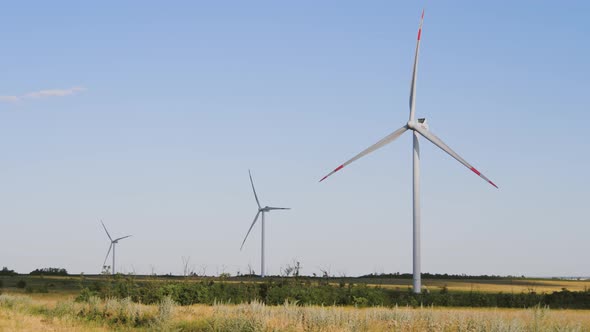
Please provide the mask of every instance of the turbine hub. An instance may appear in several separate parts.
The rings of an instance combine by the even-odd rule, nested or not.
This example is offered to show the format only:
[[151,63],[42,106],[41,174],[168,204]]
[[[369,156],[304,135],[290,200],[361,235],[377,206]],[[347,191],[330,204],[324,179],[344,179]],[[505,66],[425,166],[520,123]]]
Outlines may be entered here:
[[412,130],[415,130],[415,121],[408,121],[407,123],[407,127]]

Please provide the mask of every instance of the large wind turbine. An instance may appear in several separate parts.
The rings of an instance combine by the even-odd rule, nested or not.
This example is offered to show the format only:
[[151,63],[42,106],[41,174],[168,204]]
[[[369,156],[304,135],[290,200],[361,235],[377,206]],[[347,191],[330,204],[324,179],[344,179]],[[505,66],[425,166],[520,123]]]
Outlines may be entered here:
[[102,221],[101,222],[101,223],[110,241],[110,245],[104,261],[103,263],[103,267],[106,266],[106,262],[110,253],[112,248],[112,274],[115,275],[115,246],[118,242],[118,241],[132,236],[133,235],[129,235],[114,239],[111,237],[106,227]]
[[257,196],[253,182],[250,170],[249,171],[249,175],[254,195],[258,208],[257,214],[255,216],[254,220],[251,225],[242,243],[240,250],[242,249],[249,234],[256,223],[261,214],[261,272],[261,277],[265,277],[265,213],[274,210],[288,210],[291,208],[270,207],[268,206],[262,207]]
[[415,119],[416,78],[417,73],[419,49],[424,15],[423,10],[420,22],[417,39],[409,102],[410,113],[408,122],[400,128],[336,168],[330,173],[320,180],[320,182],[349,164],[366,155],[390,143],[399,137],[408,130],[413,131],[413,289],[415,293],[420,293],[421,289],[420,236],[420,155],[418,136],[422,136],[434,144],[454,158],[473,172],[495,187],[498,188],[495,184],[455,152],[439,138],[429,131],[429,128],[424,118]]

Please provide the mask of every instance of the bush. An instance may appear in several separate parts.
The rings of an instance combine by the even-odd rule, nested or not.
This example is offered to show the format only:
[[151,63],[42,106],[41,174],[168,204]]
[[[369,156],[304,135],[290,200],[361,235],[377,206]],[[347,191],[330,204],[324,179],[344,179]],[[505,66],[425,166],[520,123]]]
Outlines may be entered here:
[[74,301],[77,302],[89,302],[90,298],[95,296],[97,295],[96,292],[92,291],[88,288],[83,288],[80,292],[80,294],[76,297]]
[[24,289],[25,288],[27,284],[25,280],[22,279],[20,280],[16,283],[16,287],[22,289]]

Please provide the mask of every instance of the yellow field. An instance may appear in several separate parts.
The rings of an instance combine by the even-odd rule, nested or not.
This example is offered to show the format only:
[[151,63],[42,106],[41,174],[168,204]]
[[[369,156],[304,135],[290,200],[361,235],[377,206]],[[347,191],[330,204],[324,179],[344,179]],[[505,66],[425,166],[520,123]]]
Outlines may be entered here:
[[[517,293],[533,291],[537,293],[559,291],[565,288],[571,291],[583,291],[590,288],[590,280],[575,280],[541,279],[511,279],[489,280],[442,280],[424,279],[422,282],[424,288],[430,291],[438,291],[443,287],[447,287],[449,291],[471,291],[495,293],[503,292],[504,293]],[[388,279],[386,282],[380,283],[374,281],[369,284],[374,285],[378,285],[387,288],[395,288],[406,289],[411,286],[412,280],[402,280]]]
[[[73,303],[71,295],[53,294],[5,294],[0,296],[0,331],[69,331],[144,330],[159,331],[163,330],[178,331],[314,331],[336,332],[343,331],[551,331],[590,331],[590,312],[581,310],[551,310],[543,308],[527,309],[513,309],[427,308],[373,308],[298,306],[291,304],[273,307],[258,303],[235,305],[222,304],[213,306],[197,305],[182,307],[169,303],[148,306],[136,304],[125,300],[102,300],[94,299],[88,303]],[[136,325],[129,321],[145,322]]]

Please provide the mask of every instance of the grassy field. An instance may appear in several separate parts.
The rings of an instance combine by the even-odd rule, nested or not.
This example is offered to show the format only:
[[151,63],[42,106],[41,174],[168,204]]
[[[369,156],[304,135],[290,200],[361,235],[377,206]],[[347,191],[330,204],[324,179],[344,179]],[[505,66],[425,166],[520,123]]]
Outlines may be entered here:
[[94,299],[86,303],[75,303],[71,295],[55,293],[26,295],[7,293],[0,295],[0,331],[96,331],[119,330],[158,331],[313,331],[482,331],[590,331],[590,315],[588,311],[568,310],[551,310],[544,308],[520,309],[465,309],[443,308],[373,308],[298,306],[291,304],[279,306],[266,306],[260,303],[234,305],[228,304],[218,304],[213,306],[199,305],[180,307],[170,303],[149,306],[137,304],[126,300],[104,300]]
[[[468,279],[422,279],[423,289],[431,291],[438,291],[444,287],[451,291],[468,291],[494,293],[502,292],[507,293],[517,293],[534,291],[539,293],[559,291],[564,288],[573,291],[582,291],[590,289],[590,280],[535,279],[531,278],[516,278],[512,279],[504,278],[490,280]],[[47,277],[22,275],[24,276],[0,277],[6,288],[15,290],[17,281],[24,279],[30,287],[39,287],[50,284],[49,290],[69,291],[74,292],[79,291],[81,283],[85,285],[97,280],[104,280],[105,276],[92,275],[88,276]],[[412,284],[412,280],[408,279],[378,278],[331,278],[329,282],[333,284],[346,283],[364,284],[390,288],[408,289]],[[174,280],[185,280],[197,282],[203,279],[198,277],[192,277],[188,279],[180,277],[155,277],[137,276],[137,279],[169,281]],[[238,282],[243,281],[258,282],[261,278],[230,278],[223,281],[228,282]]]
[[[378,307],[366,308],[327,306],[302,306],[291,303],[275,306],[267,306],[261,303],[239,304],[192,305],[180,306],[167,298],[158,304],[144,305],[122,298],[101,299],[94,297],[86,302],[74,302],[81,288],[111,278],[103,276],[87,276],[49,277],[24,276],[0,277],[3,284],[0,297],[0,331],[107,331],[111,330],[148,331],[324,331],[534,331],[590,331],[590,310],[563,310],[540,307],[526,309],[415,307]],[[464,292],[553,292],[565,288],[576,291],[590,288],[590,281],[515,278],[511,279],[478,280],[442,279],[424,280],[425,287],[436,293],[445,286],[449,291]],[[412,280],[379,278],[335,278],[328,281],[334,284],[347,283],[366,284],[389,288],[407,289]],[[141,281],[175,281],[200,282],[202,278],[158,277],[135,276]],[[260,282],[260,278],[228,278],[223,282]],[[18,288],[17,283],[22,280],[27,284],[24,288]]]

